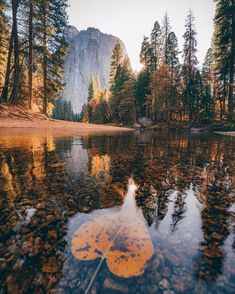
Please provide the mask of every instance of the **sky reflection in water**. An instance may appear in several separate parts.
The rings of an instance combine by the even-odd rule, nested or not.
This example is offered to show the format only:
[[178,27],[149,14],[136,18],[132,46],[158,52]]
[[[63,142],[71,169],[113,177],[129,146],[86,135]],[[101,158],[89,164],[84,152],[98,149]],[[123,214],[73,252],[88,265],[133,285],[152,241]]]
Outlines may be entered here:
[[[0,150],[0,256],[1,260],[0,273],[1,293],[45,293],[54,289],[55,293],[84,293],[90,284],[92,293],[104,293],[115,289],[120,292],[139,293],[155,293],[170,289],[178,293],[231,293],[235,291],[234,194],[234,138],[206,135],[207,136],[169,133],[142,133],[138,134],[112,135],[54,136],[50,134],[29,134],[19,135],[10,141],[8,135],[1,133]],[[71,251],[73,239],[79,228],[83,228],[88,223],[88,231],[94,235],[105,227],[96,240],[103,249],[108,247],[117,232],[119,232],[110,248],[110,255],[100,264],[103,252],[87,260],[76,258]],[[145,259],[135,260],[144,252],[132,249],[144,240],[149,255]],[[138,189],[128,193],[128,180],[132,177]],[[125,226],[124,237],[117,229]],[[128,200],[132,204],[123,212]],[[150,241],[153,246],[153,253],[151,249]],[[99,269],[94,277],[95,272],[99,265]]]

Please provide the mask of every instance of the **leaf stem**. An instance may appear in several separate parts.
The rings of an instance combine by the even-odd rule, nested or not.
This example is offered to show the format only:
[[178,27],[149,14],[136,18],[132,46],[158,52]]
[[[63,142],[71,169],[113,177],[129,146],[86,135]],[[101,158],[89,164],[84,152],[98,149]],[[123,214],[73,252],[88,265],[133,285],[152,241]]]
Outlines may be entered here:
[[111,240],[109,245],[103,255],[97,267],[95,272],[94,273],[88,286],[85,291],[85,294],[88,294],[90,289],[91,289],[93,283],[95,279],[102,264],[107,255],[107,254],[109,251],[113,243],[122,229],[123,227],[123,225],[122,225],[117,232],[112,240]]

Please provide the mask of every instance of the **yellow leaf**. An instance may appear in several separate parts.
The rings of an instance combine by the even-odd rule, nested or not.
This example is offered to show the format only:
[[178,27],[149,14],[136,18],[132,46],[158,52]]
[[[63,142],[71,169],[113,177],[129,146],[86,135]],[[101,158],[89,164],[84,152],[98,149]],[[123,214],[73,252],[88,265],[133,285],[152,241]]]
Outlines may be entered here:
[[130,184],[128,190],[124,203],[120,212],[116,212],[112,214],[103,215],[97,218],[88,221],[82,225],[76,231],[72,240],[72,253],[74,257],[80,260],[94,260],[101,257],[101,262],[106,258],[106,263],[110,271],[114,274],[120,277],[129,278],[143,274],[147,266],[148,260],[152,257],[154,250],[151,238],[146,227],[143,216],[138,213],[135,202],[135,188],[133,188],[133,184]]

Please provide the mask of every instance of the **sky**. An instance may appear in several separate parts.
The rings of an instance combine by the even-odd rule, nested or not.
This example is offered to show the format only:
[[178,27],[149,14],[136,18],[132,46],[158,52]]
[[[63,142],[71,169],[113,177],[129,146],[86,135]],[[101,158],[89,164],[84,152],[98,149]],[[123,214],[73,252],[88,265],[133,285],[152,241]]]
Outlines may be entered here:
[[213,19],[215,8],[215,2],[212,0],[69,0],[69,24],[75,26],[79,30],[87,29],[89,27],[94,27],[105,33],[111,34],[118,37],[124,42],[134,70],[140,70],[141,66],[139,62],[139,55],[142,41],[144,36],[149,36],[156,20],[161,24],[164,16],[167,11],[172,29],[176,34],[178,38],[180,51],[182,50],[185,19],[191,7],[195,17],[195,24],[197,33],[198,45],[198,50],[197,55],[200,65],[203,62],[206,52],[210,46],[213,29]]

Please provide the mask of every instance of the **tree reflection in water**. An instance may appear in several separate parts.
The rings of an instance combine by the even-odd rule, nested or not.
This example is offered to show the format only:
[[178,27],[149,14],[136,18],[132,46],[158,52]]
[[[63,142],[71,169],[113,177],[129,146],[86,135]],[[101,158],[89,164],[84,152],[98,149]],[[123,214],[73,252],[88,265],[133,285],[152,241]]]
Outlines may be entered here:
[[[234,221],[234,143],[234,139],[208,135],[190,136],[186,134],[146,132],[142,133],[121,135],[93,135],[58,137],[48,134],[34,134],[10,136],[1,133],[0,150],[0,253],[1,257],[0,280],[2,293],[43,293],[58,286],[66,293],[76,292],[88,278],[93,269],[86,265],[74,268],[74,261],[69,254],[67,228],[71,217],[82,212],[88,215],[91,211],[107,208],[118,207],[122,205],[129,177],[133,177],[138,187],[136,194],[136,202],[145,217],[155,248],[155,253],[142,277],[125,281],[125,286],[145,294],[148,284],[157,292],[164,290],[161,281],[165,278],[169,284],[169,289],[179,292],[196,291],[195,294],[204,291],[219,292],[222,286],[224,292],[235,292]],[[95,286],[98,291],[103,291],[104,281],[111,274],[104,267]],[[28,222],[26,221],[29,210],[34,212]]]

